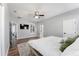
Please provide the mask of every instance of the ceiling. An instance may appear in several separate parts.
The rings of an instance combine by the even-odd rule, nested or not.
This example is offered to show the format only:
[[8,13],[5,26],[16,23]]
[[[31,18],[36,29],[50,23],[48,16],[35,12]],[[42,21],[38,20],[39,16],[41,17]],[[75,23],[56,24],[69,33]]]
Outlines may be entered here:
[[[39,21],[47,19],[51,17],[54,17],[55,16],[63,13],[74,9],[79,8],[79,4],[77,3],[8,3],[8,5],[11,16],[16,18],[19,19],[25,19],[29,21]],[[40,19],[36,19],[32,16],[34,16],[34,11],[37,10],[38,10],[40,14],[44,14],[45,16],[44,17],[40,17]],[[17,18],[17,17],[18,17],[19,18]],[[21,17],[23,18],[20,18]]]

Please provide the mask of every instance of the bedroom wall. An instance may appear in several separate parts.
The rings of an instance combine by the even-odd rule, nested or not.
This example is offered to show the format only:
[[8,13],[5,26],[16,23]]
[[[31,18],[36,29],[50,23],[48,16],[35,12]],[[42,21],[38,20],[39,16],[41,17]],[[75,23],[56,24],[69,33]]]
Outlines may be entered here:
[[0,3],[0,57],[2,54],[2,50],[1,52],[2,48],[1,50],[2,46],[1,47],[2,43],[1,45],[2,41],[1,43],[2,35],[2,29],[3,31],[2,26],[2,5]]
[[[7,4],[2,4],[2,20],[0,24],[2,24],[2,25],[0,25],[2,30],[0,34],[1,34],[2,38],[1,38],[1,46],[0,46],[1,47],[2,56],[5,56],[8,55],[8,50],[9,50],[9,20],[10,18],[9,17],[8,7],[7,7]],[[2,33],[2,34],[1,34]]]
[[36,32],[38,38],[40,35],[40,23],[38,22],[36,23],[35,23],[37,31]]
[[[63,33],[62,35],[63,27],[63,23],[62,18],[61,20],[59,16],[55,17],[53,17],[45,20],[38,23],[37,24],[38,26],[41,24],[45,25],[44,26],[44,37],[49,36],[53,36],[51,35],[56,36],[62,37]],[[40,32],[39,31],[39,27],[38,28],[37,26],[38,32],[37,31],[38,35],[38,37]]]
[[4,45],[5,51],[5,55],[8,55],[9,45],[10,41],[9,40],[9,22],[10,18],[9,11],[6,3],[5,5],[5,9],[4,22],[5,22],[4,25]]
[[[41,22],[44,26],[44,34],[45,38],[47,36],[53,36],[51,35],[56,36],[62,37],[63,33],[62,35],[63,27],[62,29],[63,25],[62,26],[63,22],[62,19],[61,19],[57,17],[55,18],[52,19],[54,20],[49,19],[43,22]],[[48,22],[48,20],[49,20],[49,21]]]
[[79,8],[78,8],[76,9],[75,9],[71,11],[58,15],[54,17],[52,17],[43,21],[42,21],[38,24],[42,24],[40,23],[44,24],[44,36],[52,36],[52,35],[56,36],[63,37],[63,20],[67,20],[69,19],[73,20],[71,19],[76,19],[77,23],[76,21],[77,25],[77,32],[79,32]]

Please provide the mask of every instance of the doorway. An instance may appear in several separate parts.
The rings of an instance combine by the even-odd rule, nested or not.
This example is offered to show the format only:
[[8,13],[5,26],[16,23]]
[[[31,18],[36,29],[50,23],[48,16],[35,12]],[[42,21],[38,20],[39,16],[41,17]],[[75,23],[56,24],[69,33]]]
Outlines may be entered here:
[[10,22],[10,48],[12,48],[16,47],[16,43],[17,35],[16,28],[16,24],[14,22]]

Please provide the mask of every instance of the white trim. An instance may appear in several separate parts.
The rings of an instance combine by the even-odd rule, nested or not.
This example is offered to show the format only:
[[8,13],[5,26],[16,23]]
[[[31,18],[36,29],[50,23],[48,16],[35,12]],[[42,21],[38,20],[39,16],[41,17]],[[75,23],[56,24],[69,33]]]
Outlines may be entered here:
[[0,17],[1,15],[0,20],[1,18],[0,23],[0,28],[1,26],[0,32],[1,30],[0,37],[0,57],[2,54],[2,41],[1,43],[2,39],[2,6],[0,4]]
[[4,46],[4,38],[5,40],[4,35],[4,6],[2,6],[2,44],[1,42],[2,46],[2,56],[6,55],[5,54],[5,50],[3,49],[5,49]]

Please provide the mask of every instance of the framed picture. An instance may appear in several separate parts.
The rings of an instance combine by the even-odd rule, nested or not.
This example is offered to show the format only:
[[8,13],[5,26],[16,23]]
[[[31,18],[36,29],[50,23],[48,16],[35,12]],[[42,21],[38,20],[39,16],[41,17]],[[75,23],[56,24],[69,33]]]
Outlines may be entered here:
[[25,29],[29,30],[29,25],[27,24],[20,24],[20,29]]

